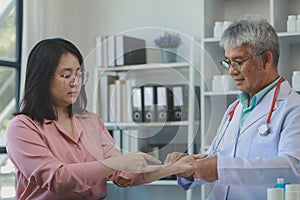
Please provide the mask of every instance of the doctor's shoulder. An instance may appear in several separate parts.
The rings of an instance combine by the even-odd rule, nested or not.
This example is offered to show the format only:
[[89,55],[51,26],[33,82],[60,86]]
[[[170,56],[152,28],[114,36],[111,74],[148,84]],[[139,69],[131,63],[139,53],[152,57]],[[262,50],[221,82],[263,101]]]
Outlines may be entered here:
[[289,103],[296,106],[300,106],[300,91],[296,91],[293,89],[292,88],[288,94],[288,98],[285,98],[287,101]]

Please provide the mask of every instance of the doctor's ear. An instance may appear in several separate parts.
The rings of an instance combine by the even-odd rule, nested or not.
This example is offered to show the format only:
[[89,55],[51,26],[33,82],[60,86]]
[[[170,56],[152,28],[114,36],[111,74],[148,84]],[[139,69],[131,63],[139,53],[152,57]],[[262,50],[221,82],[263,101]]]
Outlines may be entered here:
[[273,66],[273,56],[271,52],[272,51],[267,51],[263,53],[262,56],[263,64],[263,68],[266,69]]

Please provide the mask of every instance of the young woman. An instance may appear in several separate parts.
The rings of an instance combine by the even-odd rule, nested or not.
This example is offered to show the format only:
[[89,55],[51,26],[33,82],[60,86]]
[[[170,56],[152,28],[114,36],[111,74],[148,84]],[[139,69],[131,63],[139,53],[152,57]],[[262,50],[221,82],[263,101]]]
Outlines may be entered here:
[[10,158],[16,167],[17,189],[17,199],[104,199],[107,193],[107,179],[120,186],[126,186],[144,184],[175,173],[183,172],[195,159],[191,156],[169,165],[151,171],[152,167],[148,166],[146,161],[150,160],[158,165],[160,161],[149,155],[141,152],[123,155],[115,148],[113,140],[100,118],[95,114],[86,110],[87,100],[85,90],[85,85],[89,74],[85,71],[82,54],[71,42],[58,38],[42,40],[33,48],[28,57],[24,97],[20,109],[10,123],[7,130],[7,150]]

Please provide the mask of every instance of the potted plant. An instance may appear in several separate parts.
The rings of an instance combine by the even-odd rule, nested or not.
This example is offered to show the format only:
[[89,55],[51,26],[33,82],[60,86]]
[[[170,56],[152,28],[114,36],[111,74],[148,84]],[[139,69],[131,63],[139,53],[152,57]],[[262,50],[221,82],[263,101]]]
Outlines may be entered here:
[[154,43],[161,49],[161,53],[163,61],[166,62],[175,62],[177,57],[177,49],[178,47],[181,43],[181,38],[178,33],[174,33],[166,32],[165,33],[154,40]]

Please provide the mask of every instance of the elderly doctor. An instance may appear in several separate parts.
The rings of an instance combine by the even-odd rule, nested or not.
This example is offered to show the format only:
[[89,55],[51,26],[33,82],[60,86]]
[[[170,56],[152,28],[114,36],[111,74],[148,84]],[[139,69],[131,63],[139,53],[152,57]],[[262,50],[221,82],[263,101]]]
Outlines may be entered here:
[[[220,45],[225,51],[225,58],[220,64],[227,69],[241,92],[236,101],[231,104],[225,114],[212,144],[208,150],[206,158],[198,160],[187,173],[179,174],[178,183],[185,189],[189,189],[198,184],[213,182],[213,187],[208,199],[220,200],[225,199],[248,200],[260,200],[267,199],[267,188],[273,187],[278,177],[283,177],[288,183],[300,183],[300,97],[283,77],[278,74],[279,46],[278,38],[274,29],[266,20],[254,15],[247,15],[235,22],[225,30],[220,41]],[[173,153],[168,155],[166,162],[178,159],[180,153]]]

